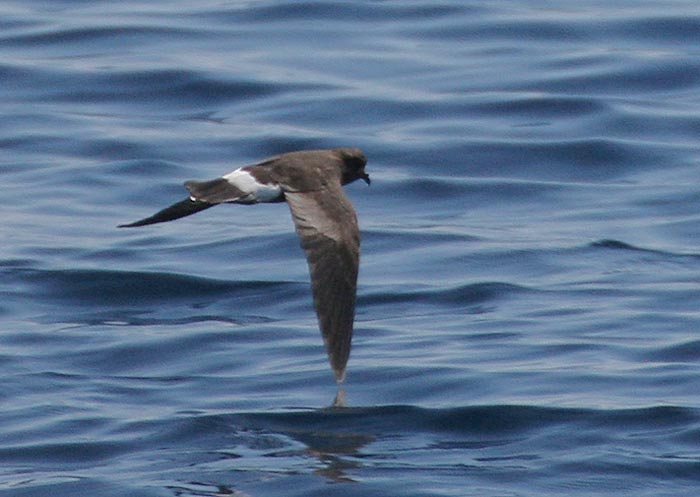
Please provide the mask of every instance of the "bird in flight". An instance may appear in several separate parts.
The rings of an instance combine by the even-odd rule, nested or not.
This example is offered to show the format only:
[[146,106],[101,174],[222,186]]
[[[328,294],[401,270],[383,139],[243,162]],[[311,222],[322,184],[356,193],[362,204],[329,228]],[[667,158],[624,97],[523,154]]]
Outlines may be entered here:
[[342,186],[361,179],[370,184],[369,175],[365,172],[366,158],[361,150],[353,148],[291,152],[271,158],[259,163],[239,168],[224,176],[210,181],[188,181],[184,184],[189,192],[189,197],[164,209],[149,217],[120,227],[136,227],[170,221],[196,213],[222,203],[246,204],[287,202],[309,266],[314,305],[331,366],[338,383],[344,381],[346,365],[350,354],[355,309],[360,247],[360,236],[356,213]]

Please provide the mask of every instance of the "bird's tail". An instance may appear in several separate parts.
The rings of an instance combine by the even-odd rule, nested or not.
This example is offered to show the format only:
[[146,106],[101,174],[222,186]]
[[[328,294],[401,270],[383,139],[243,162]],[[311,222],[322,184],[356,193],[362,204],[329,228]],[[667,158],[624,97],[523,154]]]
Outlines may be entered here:
[[120,228],[127,227],[136,227],[175,220],[179,218],[191,215],[216,205],[211,203],[194,200],[188,198],[164,209],[151,216],[132,223],[119,225]]

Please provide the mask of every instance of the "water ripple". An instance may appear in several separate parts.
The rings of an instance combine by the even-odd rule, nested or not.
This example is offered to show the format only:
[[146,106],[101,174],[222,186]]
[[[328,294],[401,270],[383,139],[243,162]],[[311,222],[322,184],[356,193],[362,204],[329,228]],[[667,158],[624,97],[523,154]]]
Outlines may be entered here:
[[[698,485],[700,323],[698,282],[700,78],[696,41],[700,20],[694,1],[544,2],[341,2],[333,0],[242,2],[6,2],[0,25],[0,82],[2,90],[0,133],[3,221],[0,225],[0,402],[0,492],[9,496],[381,495],[658,496],[695,495]],[[131,231],[115,228],[184,198],[183,180],[212,178],[279,152],[340,146],[358,146],[368,154],[372,186],[347,185],[364,236],[357,311],[346,391],[336,390],[314,314],[307,265],[286,206],[223,206],[184,220]],[[347,407],[322,408],[337,399]]]

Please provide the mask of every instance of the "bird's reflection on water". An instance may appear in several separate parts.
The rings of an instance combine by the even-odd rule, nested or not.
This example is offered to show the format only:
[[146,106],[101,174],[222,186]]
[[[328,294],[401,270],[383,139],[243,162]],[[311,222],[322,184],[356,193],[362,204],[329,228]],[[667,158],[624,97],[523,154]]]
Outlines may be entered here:
[[348,407],[347,400],[347,395],[345,390],[340,387],[337,393],[331,406],[331,407],[338,408],[344,408]]

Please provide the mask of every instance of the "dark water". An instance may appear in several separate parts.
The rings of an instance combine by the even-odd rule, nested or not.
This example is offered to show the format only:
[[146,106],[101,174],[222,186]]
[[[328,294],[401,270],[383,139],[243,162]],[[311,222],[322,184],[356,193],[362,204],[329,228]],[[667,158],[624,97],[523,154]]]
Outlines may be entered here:
[[[700,488],[700,10],[697,1],[316,2],[20,0],[2,2],[0,25],[0,189],[3,213],[0,231],[0,496],[560,496],[691,496]],[[135,230],[115,229],[182,198],[185,179],[207,179],[282,151],[358,146],[370,157],[371,189],[357,183],[346,188],[359,213],[364,240],[355,341],[345,388],[347,408],[329,408],[337,392],[311,308],[306,264],[285,205],[220,207],[174,223]]]

